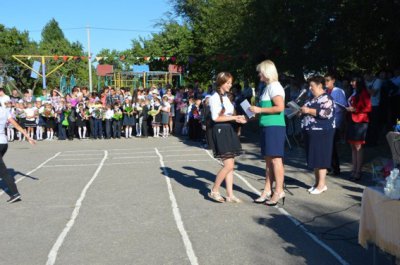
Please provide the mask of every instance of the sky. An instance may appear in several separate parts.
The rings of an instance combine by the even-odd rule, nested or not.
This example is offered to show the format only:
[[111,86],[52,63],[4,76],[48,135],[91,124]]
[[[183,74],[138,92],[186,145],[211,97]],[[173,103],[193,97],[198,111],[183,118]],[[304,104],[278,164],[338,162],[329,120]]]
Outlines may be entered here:
[[166,17],[167,12],[172,12],[173,8],[168,0],[117,0],[113,1],[97,0],[67,0],[63,1],[53,0],[24,1],[8,0],[2,2],[1,7],[2,13],[0,17],[0,24],[4,25],[8,28],[15,27],[21,31],[28,31],[31,39],[35,41],[39,42],[41,38],[41,32],[44,26],[53,18],[57,21],[65,36],[71,42],[79,41],[83,46],[87,53],[88,41],[86,26],[90,26],[90,48],[93,57],[103,48],[114,49],[121,51],[131,47],[131,40],[141,37],[150,38],[152,32],[159,32],[161,28],[154,26],[161,19]]

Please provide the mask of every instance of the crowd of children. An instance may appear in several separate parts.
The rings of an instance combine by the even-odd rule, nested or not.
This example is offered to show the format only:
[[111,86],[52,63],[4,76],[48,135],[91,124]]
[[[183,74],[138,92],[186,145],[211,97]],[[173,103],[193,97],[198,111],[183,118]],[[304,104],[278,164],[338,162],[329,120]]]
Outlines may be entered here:
[[[204,93],[197,91],[192,88],[180,88],[175,91],[168,84],[164,89],[160,84],[158,88],[154,86],[148,89],[139,88],[132,91],[128,88],[115,89],[111,87],[104,87],[101,92],[89,92],[87,87],[74,87],[70,94],[64,95],[56,87],[50,91],[43,89],[40,96],[33,96],[30,90],[24,91],[23,95],[19,94],[17,90],[13,90],[10,96],[4,94],[4,90],[0,91],[0,102],[27,132],[30,137],[39,141],[46,140],[101,139],[143,137],[167,137],[172,134],[187,135],[193,140],[200,140],[204,135],[205,112],[200,110],[207,101]],[[14,129],[12,124],[7,124],[7,141],[22,141],[26,138]]]

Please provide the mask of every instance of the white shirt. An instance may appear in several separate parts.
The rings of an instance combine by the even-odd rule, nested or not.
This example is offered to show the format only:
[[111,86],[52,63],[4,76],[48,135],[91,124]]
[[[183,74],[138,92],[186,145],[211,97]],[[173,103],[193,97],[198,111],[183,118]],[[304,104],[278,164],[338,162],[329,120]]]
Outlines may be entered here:
[[112,118],[114,114],[114,110],[110,109],[107,109],[105,113],[105,119],[112,119]]
[[34,114],[35,116],[35,109],[33,106],[32,108],[28,108],[24,109],[25,113],[27,117],[31,117],[30,118],[26,118],[26,120],[30,121],[34,121],[35,119]]
[[284,89],[280,83],[281,82],[276,81],[267,85],[264,90],[260,98],[260,101],[272,101],[273,98],[277,96],[282,96],[284,100],[285,98],[285,93]]
[[220,96],[216,91],[209,99],[209,103],[211,112],[212,120],[214,121],[218,118],[223,106],[225,109],[223,116],[232,116],[234,112],[234,107],[233,105],[227,96],[227,95],[222,96],[222,103],[224,104],[221,104]]
[[5,132],[6,125],[8,120],[11,116],[10,117],[10,112],[5,108],[4,107],[0,107],[0,144],[6,144],[8,143]]
[[7,95],[3,95],[5,96],[0,96],[0,106],[5,107],[5,102],[6,102],[10,101],[10,97]]

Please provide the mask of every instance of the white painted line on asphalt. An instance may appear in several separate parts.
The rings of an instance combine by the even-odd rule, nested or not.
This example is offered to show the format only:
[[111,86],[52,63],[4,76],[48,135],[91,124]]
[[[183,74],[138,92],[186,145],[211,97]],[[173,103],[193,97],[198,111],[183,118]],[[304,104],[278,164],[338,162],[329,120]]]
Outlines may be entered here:
[[[340,255],[316,236],[306,228],[294,217],[284,209],[277,206],[275,206],[276,209],[288,218],[307,235],[315,242],[330,253],[341,265],[348,265],[349,263],[343,259]],[[261,192],[249,183],[246,179],[236,172],[234,172],[234,175],[238,177],[240,179],[256,194],[260,196]],[[223,163],[212,156],[210,152],[208,150],[204,149],[205,152],[214,160],[221,165],[223,165]]]
[[[43,168],[47,168],[60,167],[66,167],[67,170],[70,170],[71,167],[78,167],[83,166],[81,167],[90,166],[98,166],[98,164],[57,164],[53,165],[43,166]],[[70,168],[67,168],[68,167]]]
[[54,161],[75,161],[90,160],[97,160],[100,158],[98,157],[96,158],[79,158],[63,159],[58,159]]
[[115,157],[111,159],[128,159],[143,158],[157,158],[157,156],[129,156],[125,157]]
[[104,164],[105,160],[106,160],[108,155],[108,151],[106,149],[104,152],[104,156],[94,174],[82,191],[80,196],[76,203],[70,219],[67,223],[64,229],[59,236],[56,241],[49,253],[48,258],[46,265],[52,265],[55,263],[57,256],[58,252],[64,241],[68,233],[73,226],[78,215],[87,191],[91,185],[97,177]]
[[194,154],[192,153],[188,154],[182,153],[184,154],[174,155],[164,155],[164,157],[180,157],[185,156],[183,157],[192,156],[196,156],[205,155],[203,154]]
[[[134,148],[118,149],[108,149],[108,151],[128,151],[133,150],[131,151],[140,150],[147,150],[150,148],[148,147],[137,147],[139,148]],[[162,149],[165,149],[176,148],[178,147],[172,145],[170,146],[156,147],[159,148],[159,151],[166,151]],[[181,143],[179,144],[183,146],[178,148],[185,148],[186,149],[191,148]]]
[[[104,164],[104,166],[121,165],[129,165],[138,164],[149,163],[153,163],[156,161],[151,161],[152,160],[148,161],[140,161],[124,162],[118,163],[120,162],[113,163],[115,162],[109,163]],[[168,161],[164,160],[164,162],[173,163],[190,162],[208,162],[211,160],[207,159],[203,159],[205,160],[172,160]]]
[[[158,156],[127,156],[125,157],[114,157],[111,159],[129,159],[152,158],[158,158]],[[196,156],[205,155],[203,154],[180,154],[178,155],[164,155],[164,157],[181,157]]]
[[[61,154],[61,152],[59,152],[57,153],[53,156],[48,159],[42,163],[34,169],[26,173],[25,175],[29,176],[31,174],[41,168],[45,166],[44,165]],[[16,180],[15,182],[16,184],[26,178],[27,177],[23,176],[22,177]],[[0,196],[4,194],[7,190],[6,188],[5,190],[4,190],[0,192]]]
[[141,154],[145,154],[149,153],[154,154],[154,151],[133,151],[133,150],[129,152],[122,152],[114,153],[110,153],[110,155],[128,155]]
[[169,196],[176,224],[179,231],[183,240],[187,255],[191,264],[194,265],[198,265],[198,261],[193,249],[191,242],[185,229],[175,196],[173,192],[171,182],[166,168],[163,160],[163,156],[162,156],[157,148],[155,148],[155,150],[160,159],[160,162],[167,184]]
[[89,156],[87,155],[94,156],[102,156],[102,154],[62,154],[64,155],[60,155],[60,157],[68,157],[83,156]]
[[209,159],[196,159],[194,160],[171,160],[169,161],[165,160],[164,162],[172,163],[177,162],[209,162]]
[[[126,152],[110,153],[110,155],[130,155],[141,154],[154,153],[154,151],[133,151],[133,150],[130,152]],[[190,150],[186,148],[187,149],[182,149],[166,150],[160,151],[160,153],[165,152],[171,153],[176,152],[180,152],[187,151],[187,152],[192,154],[197,151],[199,153],[203,154],[203,152],[199,149],[198,148],[196,149]]]
[[104,150],[91,149],[87,149],[85,150],[74,150],[64,151],[64,153],[77,153],[92,152],[99,152]]

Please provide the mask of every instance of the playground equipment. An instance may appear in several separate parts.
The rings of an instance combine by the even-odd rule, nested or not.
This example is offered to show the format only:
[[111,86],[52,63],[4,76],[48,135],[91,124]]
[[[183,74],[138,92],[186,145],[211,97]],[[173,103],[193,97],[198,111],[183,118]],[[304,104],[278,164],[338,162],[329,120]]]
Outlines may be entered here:
[[140,87],[147,88],[154,86],[170,84],[174,86],[174,87],[178,86],[183,85],[183,77],[181,73],[175,69],[181,69],[178,67],[169,67],[169,71],[149,71],[148,65],[133,65],[133,71],[113,71],[113,65],[98,65],[97,69],[98,81],[98,89],[101,89],[102,84],[103,86],[111,85],[116,88],[120,88],[124,87],[127,88],[136,89]]
[[72,88],[76,86],[76,80],[74,76],[72,75],[71,75],[69,83],[69,86],[67,83],[67,77],[64,75],[62,75],[60,79],[60,84],[59,89],[60,87],[60,92],[65,95],[68,94],[70,94],[72,92]]
[[[68,61],[72,60],[74,58],[80,58],[77,56],[68,56],[66,55],[62,56],[52,55],[54,56],[42,55],[12,55],[12,58],[16,60],[24,66],[29,69],[37,75],[41,77],[42,77],[43,83],[43,88],[46,88],[46,77],[53,73],[60,68]],[[58,64],[55,68],[50,71],[46,73],[46,59],[48,58],[52,58],[57,61],[60,56],[62,58],[62,62]],[[40,59],[40,61],[42,69],[42,73],[39,73],[38,69],[39,68],[35,69],[20,59]]]

